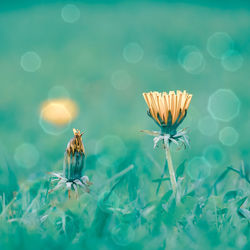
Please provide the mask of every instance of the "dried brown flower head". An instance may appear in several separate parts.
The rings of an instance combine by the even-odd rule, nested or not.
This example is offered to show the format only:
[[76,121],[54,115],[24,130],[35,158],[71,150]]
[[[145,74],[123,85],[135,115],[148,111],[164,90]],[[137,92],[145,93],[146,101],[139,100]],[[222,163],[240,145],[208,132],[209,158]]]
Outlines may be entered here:
[[77,152],[81,154],[85,154],[85,151],[84,146],[82,140],[83,131],[81,134],[80,130],[76,129],[73,129],[74,137],[69,141],[67,146],[66,151],[69,156],[72,154],[73,155]]
[[83,176],[84,163],[85,157],[85,150],[83,145],[82,138],[83,133],[82,133],[77,129],[73,129],[74,137],[68,142],[65,153],[64,158],[63,174],[57,173],[52,173],[51,172],[52,176],[57,177],[58,183],[55,188],[50,191],[53,191],[60,188],[65,186],[65,184],[68,191],[70,197],[70,190],[75,190],[78,194],[78,190],[77,186],[82,188],[86,191],[89,192],[89,190],[88,186],[92,184],[87,176]]

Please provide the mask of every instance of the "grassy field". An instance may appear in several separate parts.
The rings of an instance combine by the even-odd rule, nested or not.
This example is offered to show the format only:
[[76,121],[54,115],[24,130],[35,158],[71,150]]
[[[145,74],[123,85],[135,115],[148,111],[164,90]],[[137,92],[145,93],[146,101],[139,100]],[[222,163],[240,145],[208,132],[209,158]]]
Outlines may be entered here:
[[[195,1],[191,4],[181,2],[147,1],[113,1],[95,3],[79,1],[69,2],[47,1],[42,4],[32,4],[28,1],[23,6],[6,3],[0,11],[0,207],[0,249],[146,249],[249,249],[250,228],[249,193],[250,174],[249,121],[249,74],[250,60],[249,31],[250,11],[249,6],[238,4],[212,4]],[[163,170],[167,168],[164,149],[160,146],[153,149],[153,138],[139,131],[144,129],[157,130],[157,126],[147,115],[147,106],[142,97],[142,92],[184,90],[193,95],[187,115],[180,128],[189,128],[190,148],[170,146],[181,200],[176,199],[171,187],[168,172],[161,178]],[[86,152],[84,173],[93,183],[89,193],[80,190],[78,197],[73,191],[70,200],[66,189],[48,193],[54,185],[48,172],[62,172],[65,151],[68,141],[73,137],[72,128],[84,130],[83,141]],[[41,116],[41,107],[46,102],[58,98],[72,100],[76,105],[74,118],[62,125],[47,123]]]

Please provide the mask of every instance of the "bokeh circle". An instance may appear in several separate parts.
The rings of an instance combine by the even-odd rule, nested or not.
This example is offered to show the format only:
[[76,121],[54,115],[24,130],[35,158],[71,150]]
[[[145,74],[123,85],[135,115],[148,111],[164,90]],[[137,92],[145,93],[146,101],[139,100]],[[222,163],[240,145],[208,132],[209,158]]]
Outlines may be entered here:
[[133,42],[126,45],[123,50],[123,56],[125,60],[129,63],[137,63],[142,60],[144,53],[144,51],[142,47],[137,43],[136,43]]
[[204,70],[205,66],[205,60],[202,53],[201,52],[197,47],[193,46],[184,46],[180,51],[178,55],[178,60],[179,64],[183,67],[186,72],[193,74],[198,74],[202,72]]
[[238,98],[232,90],[228,89],[218,89],[217,91],[212,94],[209,98],[208,105],[208,110],[210,114],[213,118],[217,120],[226,122],[230,121],[236,117],[239,113],[240,109],[240,102]]
[[224,127],[224,128],[220,130],[219,135],[219,139],[221,142],[223,144],[227,146],[232,146],[238,142],[239,137],[239,133],[232,127]]
[[223,56],[221,62],[224,69],[231,72],[234,72],[240,69],[243,64],[243,58],[241,54],[237,51],[233,50],[228,50]]
[[68,23],[73,23],[77,21],[80,17],[80,11],[78,7],[76,5],[72,4],[67,4],[62,8],[61,13],[61,15],[63,20]]
[[22,68],[27,72],[34,72],[38,70],[41,66],[41,62],[42,62],[40,57],[36,52],[32,51],[27,51],[29,52],[24,53],[21,57],[20,63]]
[[229,35],[225,32],[215,32],[215,33],[211,35],[208,39],[207,44],[207,49],[210,55],[215,58],[220,59],[222,58],[225,53],[233,48],[233,41]]
[[73,119],[75,119],[78,113],[78,107],[76,103],[72,100],[68,98],[59,98],[57,99],[50,99],[46,101],[42,104],[40,112],[39,123],[43,130],[47,133],[53,135],[59,135],[63,133],[68,130]]
[[225,159],[225,154],[222,148],[218,145],[209,145],[204,149],[203,154],[203,155],[207,161],[212,165],[210,166],[216,166],[224,163]]
[[188,163],[187,168],[187,172],[191,179],[196,180],[204,179],[210,175],[211,166],[207,160],[203,157],[195,156],[197,157],[192,158],[192,160]]
[[16,148],[14,156],[15,161],[17,164],[18,165],[24,168],[30,168],[34,167],[37,163],[39,159],[39,153],[37,149],[33,144],[27,143],[23,143]]

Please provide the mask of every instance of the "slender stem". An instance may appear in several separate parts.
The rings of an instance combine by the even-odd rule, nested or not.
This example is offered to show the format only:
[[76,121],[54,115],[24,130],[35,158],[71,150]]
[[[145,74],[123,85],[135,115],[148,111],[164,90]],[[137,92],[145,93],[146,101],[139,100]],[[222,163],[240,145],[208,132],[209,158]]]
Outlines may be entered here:
[[156,191],[156,193],[157,195],[160,189],[161,183],[162,185],[162,180],[165,174],[167,169],[167,164],[168,166],[167,162],[167,160],[164,165],[165,165],[161,176],[160,179],[159,183],[158,184]]
[[170,151],[169,142],[167,142],[166,144],[165,142],[166,157],[167,163],[168,161],[168,167],[170,176],[171,186],[172,184],[173,193],[176,194],[177,186],[175,175],[175,174],[174,170],[171,156]]

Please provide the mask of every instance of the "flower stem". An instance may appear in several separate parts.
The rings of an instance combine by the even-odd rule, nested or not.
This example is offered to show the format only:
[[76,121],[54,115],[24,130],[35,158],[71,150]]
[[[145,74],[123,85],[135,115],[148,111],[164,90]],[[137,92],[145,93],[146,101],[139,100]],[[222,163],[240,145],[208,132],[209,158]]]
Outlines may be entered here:
[[176,194],[177,189],[177,185],[176,181],[175,174],[174,170],[171,156],[170,152],[170,148],[169,143],[168,141],[165,145],[166,155],[166,159],[168,164],[168,168],[170,177],[171,185],[172,185],[173,193]]
[[162,180],[167,170],[167,164],[168,166],[167,162],[165,162],[164,167],[164,169],[160,178],[160,180],[157,187],[156,191],[156,195],[157,195],[160,189],[162,182]]

